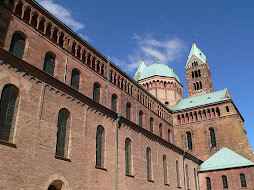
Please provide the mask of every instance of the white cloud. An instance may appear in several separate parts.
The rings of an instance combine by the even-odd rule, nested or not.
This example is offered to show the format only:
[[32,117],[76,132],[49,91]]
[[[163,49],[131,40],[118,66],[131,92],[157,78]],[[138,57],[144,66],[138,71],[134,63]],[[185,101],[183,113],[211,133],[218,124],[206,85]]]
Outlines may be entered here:
[[77,34],[84,39],[84,40],[88,42],[92,42],[93,41],[89,36],[81,34],[82,33]]
[[131,72],[138,68],[142,58],[144,59],[146,64],[150,64],[154,63],[155,58],[158,58],[160,63],[161,63],[169,65],[174,61],[180,58],[185,49],[185,42],[182,40],[176,37],[172,38],[165,37],[165,39],[161,40],[159,40],[150,35],[141,36],[135,33],[132,38],[132,40],[135,40],[137,46],[133,49],[133,52],[128,55],[126,61],[123,61],[116,58],[112,58],[112,61],[116,64],[123,69]]
[[75,31],[76,31],[80,30],[84,28],[84,24],[77,21],[73,18],[71,11],[70,11],[59,4],[53,2],[53,0],[38,0],[39,4],[40,4],[52,14],[55,16],[65,24],[67,25]]

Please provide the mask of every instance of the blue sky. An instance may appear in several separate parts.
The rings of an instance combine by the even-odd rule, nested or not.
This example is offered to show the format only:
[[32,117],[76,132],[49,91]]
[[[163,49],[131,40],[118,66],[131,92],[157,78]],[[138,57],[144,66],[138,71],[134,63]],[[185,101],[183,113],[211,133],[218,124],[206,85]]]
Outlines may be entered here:
[[254,21],[254,1],[248,0],[243,1],[229,0],[219,0],[211,1],[195,0],[191,1],[187,0],[159,0],[155,1],[149,0],[128,0],[124,1],[114,0],[97,0],[89,1],[77,0],[73,1],[67,0],[37,0],[48,10],[86,40],[94,47],[102,53],[109,56],[111,60],[131,76],[133,76],[138,65],[143,57],[147,65],[151,64],[156,56],[159,58],[159,62],[166,64],[173,68],[183,84],[185,97],[187,97],[187,92],[184,67],[191,47],[193,34],[196,43],[206,56],[212,73],[213,85],[215,91],[228,88],[234,102],[238,108],[245,120],[245,126],[249,142],[254,150],[254,80]]

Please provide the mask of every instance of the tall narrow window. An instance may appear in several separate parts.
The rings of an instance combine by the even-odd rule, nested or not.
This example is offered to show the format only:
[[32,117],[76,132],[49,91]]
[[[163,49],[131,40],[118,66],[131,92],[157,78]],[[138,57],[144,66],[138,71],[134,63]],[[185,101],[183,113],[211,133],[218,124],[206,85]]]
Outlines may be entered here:
[[242,173],[241,172],[240,177],[241,187],[247,187],[246,179],[244,174]]
[[43,71],[52,76],[54,75],[55,63],[55,58],[52,54],[48,53],[46,53],[44,61],[44,64]]
[[104,167],[104,141],[105,135],[104,128],[102,126],[98,126],[97,128],[96,137],[96,166],[102,168]]
[[200,89],[202,89],[202,82],[200,80],[199,83]]
[[125,141],[125,164],[126,168],[125,166],[126,172],[125,170],[126,174],[130,175],[131,173],[131,141],[128,137]]
[[168,142],[170,142],[170,129],[168,129]]
[[77,90],[79,90],[79,83],[80,79],[79,75],[79,71],[75,69],[72,70],[71,79],[71,87],[72,87]]
[[10,135],[13,134],[14,125],[16,116],[16,113],[18,105],[18,101],[17,101],[19,93],[19,90],[15,87],[11,85],[7,85],[3,87],[0,103],[0,139],[5,141],[9,141],[10,139]]
[[17,57],[21,59],[23,58],[24,51],[25,47],[25,38],[21,35],[17,33],[14,33],[12,37],[11,43],[10,46],[9,51]]
[[163,155],[163,166],[164,180],[164,184],[168,184],[167,170],[167,159],[166,155]]
[[94,83],[93,92],[93,100],[99,103],[100,101],[100,84],[98,83]]
[[130,120],[131,110],[131,104],[128,102],[126,105],[126,117],[129,121]]
[[216,141],[215,132],[213,128],[211,128],[209,129],[210,133],[211,147],[216,147]]
[[68,137],[67,132],[69,131],[70,119],[70,112],[66,109],[61,109],[59,112],[58,117],[57,134],[56,154],[57,156],[66,157],[67,157],[68,145]]
[[185,167],[186,179],[186,183],[187,185],[186,184],[188,190],[189,188],[189,175],[188,166],[186,163]]
[[224,107],[226,108],[226,112],[229,112],[229,107],[228,106]]
[[211,190],[211,181],[209,177],[206,177],[206,182],[207,190]]
[[194,169],[194,179],[195,185],[195,189],[198,190],[197,185],[197,172],[195,168]]
[[139,114],[139,126],[142,127],[143,125],[143,113],[140,109]]
[[202,71],[198,70],[198,76],[201,77],[201,72]]
[[186,133],[187,137],[187,144],[188,150],[192,150],[192,137],[190,132],[188,132]]
[[147,166],[147,178],[148,180],[152,180],[152,174],[151,171],[152,173],[151,166],[152,166],[151,163],[151,151],[150,147],[147,147],[146,152]]
[[194,72],[192,70],[192,78],[194,78]]
[[159,124],[159,134],[162,139],[162,124]]
[[223,189],[228,189],[228,185],[227,178],[224,174],[222,177]]
[[179,168],[179,163],[177,159],[176,162],[176,171],[177,183],[177,187],[180,187],[180,181]]
[[196,85],[196,83],[193,83],[194,87],[194,90],[197,90]]
[[113,94],[111,100],[111,110],[115,112],[116,112],[117,108],[117,95],[115,94]]
[[150,132],[153,133],[153,118],[151,116],[150,121]]

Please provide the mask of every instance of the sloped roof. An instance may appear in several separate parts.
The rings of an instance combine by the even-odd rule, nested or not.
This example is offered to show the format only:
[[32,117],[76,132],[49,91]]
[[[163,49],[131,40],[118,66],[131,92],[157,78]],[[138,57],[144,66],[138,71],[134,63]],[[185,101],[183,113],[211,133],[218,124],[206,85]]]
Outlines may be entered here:
[[143,59],[137,70],[135,74],[135,78],[137,74],[142,72],[143,70],[146,66],[145,62],[144,61]]
[[204,63],[208,62],[207,61],[205,54],[199,49],[195,43],[196,42],[193,42],[192,47],[187,60],[186,66],[186,68],[192,56],[194,55]]
[[176,111],[184,110],[187,109],[202,106],[217,103],[227,100],[228,100],[232,99],[228,96],[226,96],[227,94],[228,89],[227,88],[223,89],[223,90],[210,93],[193,97],[188,98],[180,100],[179,100],[177,104],[173,106],[168,106],[171,110]]
[[253,166],[254,164],[254,163],[238,154],[231,150],[225,147],[224,147],[207,160],[200,165],[200,167],[199,171],[207,171],[221,169],[225,169],[239,167],[249,166]]

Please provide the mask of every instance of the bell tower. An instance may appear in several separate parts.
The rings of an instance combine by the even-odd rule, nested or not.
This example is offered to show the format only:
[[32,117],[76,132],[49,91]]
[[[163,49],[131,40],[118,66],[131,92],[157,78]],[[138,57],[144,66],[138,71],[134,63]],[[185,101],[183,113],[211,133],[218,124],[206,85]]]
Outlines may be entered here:
[[205,55],[203,53],[197,46],[194,41],[191,50],[188,57],[187,63],[185,68],[187,85],[188,93],[188,97],[191,97],[209,93],[213,92],[213,86],[212,82],[210,69]]

